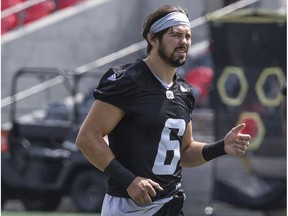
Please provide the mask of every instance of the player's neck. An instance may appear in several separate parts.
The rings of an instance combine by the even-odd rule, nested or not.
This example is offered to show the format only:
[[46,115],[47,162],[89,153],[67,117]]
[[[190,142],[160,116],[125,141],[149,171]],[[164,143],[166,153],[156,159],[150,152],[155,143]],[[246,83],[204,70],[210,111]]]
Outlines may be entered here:
[[176,72],[176,68],[174,67],[172,67],[163,61],[159,56],[155,57],[148,56],[144,61],[148,66],[150,69],[154,74],[156,76],[164,82],[168,84],[171,84],[173,81],[174,76]]

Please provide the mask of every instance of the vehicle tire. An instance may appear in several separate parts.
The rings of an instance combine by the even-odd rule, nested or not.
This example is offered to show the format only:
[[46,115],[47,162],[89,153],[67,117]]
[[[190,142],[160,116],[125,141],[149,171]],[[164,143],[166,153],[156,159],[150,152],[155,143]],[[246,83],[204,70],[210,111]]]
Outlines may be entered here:
[[52,211],[56,210],[59,205],[61,201],[61,196],[60,196],[57,194],[43,194],[36,196],[32,196],[26,197],[22,199],[22,202],[26,210],[31,211]]
[[106,187],[106,178],[107,180],[106,174],[96,170],[89,170],[81,172],[80,172],[73,181],[71,191],[72,200],[80,212],[100,212],[101,210],[103,200],[105,195]]

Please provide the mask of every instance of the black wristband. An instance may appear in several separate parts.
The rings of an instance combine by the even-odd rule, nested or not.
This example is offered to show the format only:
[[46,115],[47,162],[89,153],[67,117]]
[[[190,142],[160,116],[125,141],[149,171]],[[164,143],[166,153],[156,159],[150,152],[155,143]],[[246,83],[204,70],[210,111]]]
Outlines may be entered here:
[[126,190],[136,177],[134,174],[125,167],[122,165],[114,158],[108,165],[104,170],[104,172],[111,176],[114,180],[121,184]]
[[217,141],[216,142],[207,144],[203,146],[202,151],[203,158],[207,161],[211,160],[218,157],[226,154],[226,153],[224,149],[224,139]]

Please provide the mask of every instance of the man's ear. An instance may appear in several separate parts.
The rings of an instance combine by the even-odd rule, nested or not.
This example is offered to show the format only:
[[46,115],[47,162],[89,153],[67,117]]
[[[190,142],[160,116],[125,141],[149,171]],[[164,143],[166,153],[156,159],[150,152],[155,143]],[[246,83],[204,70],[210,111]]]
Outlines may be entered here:
[[157,44],[158,38],[153,36],[155,35],[152,33],[148,33],[147,35],[147,39],[152,46],[156,46]]

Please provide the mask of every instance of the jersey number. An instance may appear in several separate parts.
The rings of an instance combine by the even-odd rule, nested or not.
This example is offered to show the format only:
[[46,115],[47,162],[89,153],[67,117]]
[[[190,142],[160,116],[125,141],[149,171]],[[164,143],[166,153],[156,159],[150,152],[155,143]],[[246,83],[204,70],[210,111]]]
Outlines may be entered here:
[[[165,121],[165,126],[161,134],[161,138],[159,144],[158,150],[152,171],[153,171],[154,174],[161,175],[166,175],[173,174],[175,171],[178,163],[180,159],[180,142],[177,140],[170,140],[170,137],[171,129],[177,129],[178,131],[178,136],[183,136],[183,135],[185,131],[185,121],[182,119],[167,119],[166,123]],[[167,160],[168,155],[172,158],[168,160],[168,163]]]

